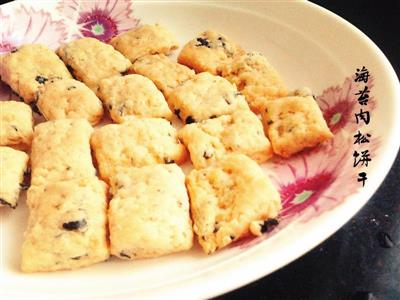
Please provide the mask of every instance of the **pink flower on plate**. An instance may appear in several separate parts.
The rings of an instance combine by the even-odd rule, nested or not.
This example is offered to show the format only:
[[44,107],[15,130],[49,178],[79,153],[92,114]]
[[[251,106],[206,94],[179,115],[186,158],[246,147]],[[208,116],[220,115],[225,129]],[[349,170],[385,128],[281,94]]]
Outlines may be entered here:
[[[322,95],[316,97],[318,103],[323,113],[325,119],[331,131],[335,134],[345,127],[350,125],[354,130],[357,126],[354,117],[355,110],[361,107],[357,100],[359,96],[355,95],[366,86],[371,90],[373,86],[373,79],[371,76],[367,84],[356,82],[354,82],[354,77],[347,77],[342,85],[342,86],[337,85],[324,90]],[[375,101],[371,94],[368,103],[368,109],[373,109],[375,106]]]
[[43,10],[39,10],[37,11],[31,7],[22,5],[7,14],[0,9],[0,55],[14,50],[24,44],[28,44],[37,43],[44,44],[52,48],[55,48],[64,41],[67,35],[65,25],[60,21],[53,21],[50,13]]
[[106,42],[116,35],[137,26],[140,21],[132,16],[132,1],[128,0],[113,0],[99,1],[101,0],[85,1],[72,0],[68,1],[64,0],[59,3],[58,8],[59,12],[66,18],[72,22],[72,36],[77,37],[93,37]]
[[[292,158],[288,161],[278,159],[273,165],[274,174],[271,177],[280,191],[283,208],[280,216],[281,220],[289,218],[299,214],[305,210],[311,208],[314,215],[319,212],[339,203],[341,199],[353,193],[361,187],[357,180],[356,174],[352,167],[352,150],[350,137],[341,136],[336,139],[343,141],[347,140],[346,144],[339,142],[340,146],[331,148],[328,144],[308,153],[300,154]],[[338,190],[332,187],[335,186],[343,186]]]

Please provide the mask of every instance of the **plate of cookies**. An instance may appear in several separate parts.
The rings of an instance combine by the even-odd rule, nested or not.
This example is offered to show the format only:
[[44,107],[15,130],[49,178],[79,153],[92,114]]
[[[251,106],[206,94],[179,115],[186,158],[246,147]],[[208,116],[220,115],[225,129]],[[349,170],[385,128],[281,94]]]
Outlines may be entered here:
[[151,2],[124,0],[58,1],[15,1],[0,6],[0,250],[0,296],[5,299],[24,297],[91,298],[207,298],[219,295],[269,274],[299,257],[326,239],[348,221],[369,199],[384,179],[399,150],[400,87],[392,66],[376,45],[354,26],[325,9],[306,1],[260,2]]

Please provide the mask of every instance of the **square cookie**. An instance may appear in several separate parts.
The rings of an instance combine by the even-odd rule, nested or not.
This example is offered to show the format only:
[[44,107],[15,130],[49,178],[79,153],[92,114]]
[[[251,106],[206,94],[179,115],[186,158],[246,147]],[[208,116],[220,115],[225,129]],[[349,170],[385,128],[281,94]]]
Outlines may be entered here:
[[209,254],[250,233],[257,235],[261,235],[264,222],[277,217],[281,207],[280,195],[258,164],[243,154],[231,154],[225,156],[214,166],[192,171],[188,176],[186,182],[190,197],[192,218],[194,223],[194,232],[198,235],[198,240],[204,251]]
[[32,171],[31,184],[40,186],[47,183],[79,178],[81,177],[85,178],[95,176],[96,172],[92,162],[90,146],[90,138],[94,128],[84,119],[63,119],[61,120],[50,121],[37,125],[35,128],[31,154],[31,167]]
[[12,149],[13,148],[0,146],[0,207],[5,206],[16,208],[20,190],[20,185],[23,181],[24,173],[26,171],[29,158],[27,154],[24,152]]
[[70,67],[73,71],[73,75],[78,79],[82,81],[97,94],[100,80],[117,75],[119,75],[127,70],[131,64],[129,60],[111,46],[100,41],[94,38],[83,38],[71,42],[60,47],[57,52],[66,65]]
[[162,93],[160,92],[152,81],[146,77],[136,74],[121,76],[117,76],[102,80],[99,85],[99,94],[105,105],[108,109],[112,120],[118,123],[122,123],[125,119],[133,116],[141,118],[146,117],[161,118],[172,119],[172,113]]
[[37,104],[38,108],[46,120],[71,119],[75,119],[80,118],[88,120],[93,125],[99,123],[103,115],[103,106],[101,101],[91,89],[81,82],[73,79],[55,79],[47,81],[39,91]]
[[28,149],[31,144],[33,133],[33,122],[32,111],[29,105],[22,102],[12,101],[0,101],[0,123],[1,127],[0,134],[0,145],[5,146],[9,145],[21,149]]
[[278,72],[273,68],[264,56],[256,52],[252,52],[239,57],[234,58],[232,62],[221,67],[221,75],[228,80],[236,85],[239,91],[243,93],[247,100],[251,109],[256,113],[260,113],[265,105],[266,101],[286,96],[288,93],[286,86]]
[[[109,256],[109,250],[107,240],[107,219],[106,212],[107,208],[106,191],[106,185],[95,177],[90,181],[77,183],[73,181],[62,181],[49,184],[43,187],[32,186],[28,192],[28,200],[37,204],[35,208],[30,210],[30,214],[22,248],[21,269],[25,272],[42,272],[74,269],[91,265],[106,260]],[[40,189],[40,191],[30,191],[35,190]]]
[[180,164],[184,162],[187,156],[186,149],[178,139],[176,130],[167,120],[158,118],[144,118],[142,119],[130,119],[121,124],[110,124],[95,130],[91,138],[91,145],[97,161],[99,171],[101,176],[104,180],[109,181],[110,177],[121,167],[140,167],[153,164],[174,163]]
[[4,55],[0,59],[0,78],[11,87],[13,91],[17,93],[26,103],[30,103],[36,101],[36,95],[40,86],[48,80],[52,78],[72,78],[67,68],[54,51],[44,45],[36,44],[27,44],[29,45],[24,45],[15,51]]
[[294,96],[292,97],[281,98],[274,101],[270,101],[262,113],[262,118],[265,131],[271,142],[274,153],[286,158],[306,148],[313,147],[333,137],[324,119],[321,111],[318,105],[312,96]]
[[149,54],[169,54],[179,46],[174,36],[164,27],[158,24],[146,25],[132,29],[117,36],[111,39],[110,43],[114,48],[120,52],[132,62],[133,62],[140,57]]
[[110,233],[111,254],[124,259],[133,259],[155,257],[190,249],[193,243],[193,235],[189,209],[189,201],[185,185],[185,176],[181,169],[175,164],[161,165],[160,164],[138,168],[131,168],[123,169],[114,176],[111,181],[111,187],[113,196],[108,213]]
[[244,109],[249,110],[248,106],[242,94],[238,93],[236,87],[225,79],[219,76],[215,76],[209,73],[205,72],[196,75],[193,79],[187,81],[172,91],[168,99],[170,106],[174,112],[184,123],[188,124],[224,115],[228,115],[238,110]]
[[195,39],[188,42],[181,51],[178,57],[178,62],[187,66],[193,69],[198,73],[203,72],[209,72],[216,75],[219,74],[219,69],[222,65],[230,63],[234,57],[242,55],[246,52],[241,47],[224,35],[211,30],[208,30],[198,35]]
[[273,154],[270,142],[265,136],[262,123],[255,114],[248,110],[238,110],[230,115],[226,115],[192,124],[186,125],[179,131],[179,137],[187,147],[189,151],[191,159],[195,168],[203,168],[214,163],[223,157],[228,153],[240,153],[246,155],[260,163],[269,159]]
[[187,67],[172,60],[163,54],[157,55],[148,55],[138,58],[132,65],[128,72],[140,74],[147,77],[152,80],[167,99],[171,91],[186,81],[193,78],[195,74],[193,70]]

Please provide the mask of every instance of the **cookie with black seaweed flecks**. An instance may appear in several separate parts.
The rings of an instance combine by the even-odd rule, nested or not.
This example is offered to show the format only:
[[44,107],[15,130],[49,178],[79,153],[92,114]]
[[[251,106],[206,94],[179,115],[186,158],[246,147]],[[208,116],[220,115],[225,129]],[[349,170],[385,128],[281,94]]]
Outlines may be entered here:
[[90,137],[93,131],[92,126],[84,119],[62,119],[42,123],[36,126],[35,128],[31,151],[31,185],[35,185],[39,186],[47,183],[80,178],[90,178],[96,175],[96,171],[93,165],[90,147]]
[[111,191],[113,195],[108,213],[110,233],[111,254],[124,259],[133,259],[159,256],[190,249],[193,243],[193,235],[189,209],[189,201],[185,185],[185,176],[181,169],[175,164],[159,164],[138,168],[123,168],[111,180]]
[[221,75],[232,83],[236,85],[238,89],[246,98],[250,107],[254,112],[259,113],[262,111],[267,102],[287,95],[288,91],[284,82],[280,75],[264,56],[256,52],[252,52],[233,59],[231,63],[220,66]]
[[0,78],[11,87],[13,91],[17,93],[26,103],[30,103],[36,101],[37,93],[40,86],[50,79],[55,78],[71,78],[71,75],[65,65],[56,54],[53,50],[44,45],[38,44],[30,44],[22,46],[17,50],[7,54],[0,56]]
[[93,176],[91,180],[77,182],[75,180],[51,182],[43,186],[32,186],[28,191],[28,199],[30,203],[35,203],[35,207],[30,207],[30,214],[21,253],[21,269],[25,272],[43,272],[74,269],[91,265],[106,260],[109,256],[109,249],[107,239],[107,191],[106,184]]
[[128,71],[128,72],[133,73],[140,74],[147,77],[152,80],[163,94],[168,99],[169,94],[177,87],[186,81],[193,78],[195,74],[193,70],[187,67],[172,60],[163,54],[157,55],[148,55],[141,57],[134,62]]
[[28,149],[31,144],[33,133],[33,124],[32,111],[30,106],[22,102],[14,101],[0,101],[0,146],[11,146],[15,148],[22,149]]
[[160,92],[152,81],[146,77],[138,74],[130,74],[132,75],[121,76],[117,76],[102,80],[99,85],[100,87],[99,92],[100,96],[110,113],[111,118],[117,123],[121,123],[126,119],[132,117],[142,118],[146,117],[151,118],[159,118],[172,119],[172,113],[162,93]]
[[48,120],[66,119],[75,118],[73,119],[82,118],[87,120],[93,125],[99,123],[103,115],[103,106],[101,101],[91,89],[81,82],[73,79],[53,79],[46,82],[39,90],[37,106],[44,117]]
[[213,74],[219,74],[219,69],[222,65],[230,63],[233,58],[244,54],[245,52],[239,45],[224,35],[211,30],[208,30],[198,35],[195,39],[188,42],[181,51],[178,57],[178,62],[187,66],[193,69],[198,73],[203,72],[209,72]]
[[23,180],[24,172],[26,171],[29,158],[26,153],[9,147],[0,146],[0,207],[7,206],[12,208],[16,207],[20,191],[20,186]]
[[73,74],[77,79],[82,81],[98,95],[98,85],[100,80],[114,76],[119,75],[127,70],[131,65],[130,61],[117,51],[110,45],[104,43],[94,38],[81,38],[60,47],[57,51],[57,53],[65,63],[73,72]]
[[274,101],[270,101],[263,111],[262,116],[265,131],[271,142],[274,153],[286,158],[306,148],[314,147],[323,142],[332,138],[334,138],[315,99],[310,95],[306,96],[292,96],[278,99]]
[[163,54],[168,55],[174,50],[178,48],[178,44],[175,38],[169,30],[158,24],[152,24],[150,25],[145,25],[130,30],[120,34],[110,40],[110,44],[132,62],[142,56],[150,54]]
[[213,75],[207,72],[198,74],[192,79],[188,80],[173,90],[169,95],[169,104],[173,111],[184,123],[188,124],[224,115],[228,115],[238,110],[249,110],[248,106],[243,95],[238,92],[235,86],[222,77]]
[[101,178],[108,182],[112,176],[117,173],[119,168],[134,167],[141,167],[146,165],[175,163],[179,164],[184,162],[188,156],[185,148],[178,139],[176,130],[169,121],[159,118],[133,118],[127,120],[120,124],[110,124],[96,129],[91,138],[91,144],[98,166]]
[[229,153],[240,153],[246,155],[260,163],[264,162],[273,155],[271,145],[267,137],[265,136],[262,123],[255,114],[248,110],[238,110],[230,115],[226,115],[192,124],[186,125],[179,131],[179,137],[187,147],[189,151],[191,159],[195,168],[202,168],[215,163]]
[[202,169],[192,170],[187,177],[186,182],[190,198],[192,218],[194,223],[193,228],[204,251],[209,254],[228,245],[234,241],[248,234],[259,235],[264,231],[263,226],[277,217],[281,207],[280,195],[258,164],[243,154],[229,154],[220,159],[217,164]]

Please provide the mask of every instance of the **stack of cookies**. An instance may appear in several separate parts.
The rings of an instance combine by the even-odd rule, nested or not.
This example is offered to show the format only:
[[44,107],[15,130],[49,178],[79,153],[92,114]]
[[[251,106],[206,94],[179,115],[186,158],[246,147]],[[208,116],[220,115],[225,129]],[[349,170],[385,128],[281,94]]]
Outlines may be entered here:
[[[48,271],[78,268],[106,260],[111,255],[124,259],[150,258],[191,249],[194,234],[203,250],[210,254],[249,234],[262,235],[278,216],[281,208],[280,195],[259,165],[275,155],[289,157],[306,148],[315,146],[333,137],[310,90],[289,92],[282,78],[261,54],[253,52],[247,53],[237,44],[224,35],[210,30],[203,32],[185,45],[175,61],[168,56],[179,47],[176,38],[166,29],[157,24],[132,29],[113,38],[107,44],[92,38],[83,38],[63,45],[55,52],[43,45],[26,45],[0,59],[0,76],[27,104],[14,101],[0,101],[1,134],[0,159],[2,163],[0,187],[0,205],[16,206],[21,181],[28,162],[27,153],[4,146],[14,146],[29,152],[32,172],[27,201],[30,215],[22,251],[22,270],[27,272]],[[28,104],[35,105],[46,120],[33,129],[32,112]],[[194,169],[186,176],[180,166],[190,157]],[[180,119],[183,124],[178,131],[173,125]]]

